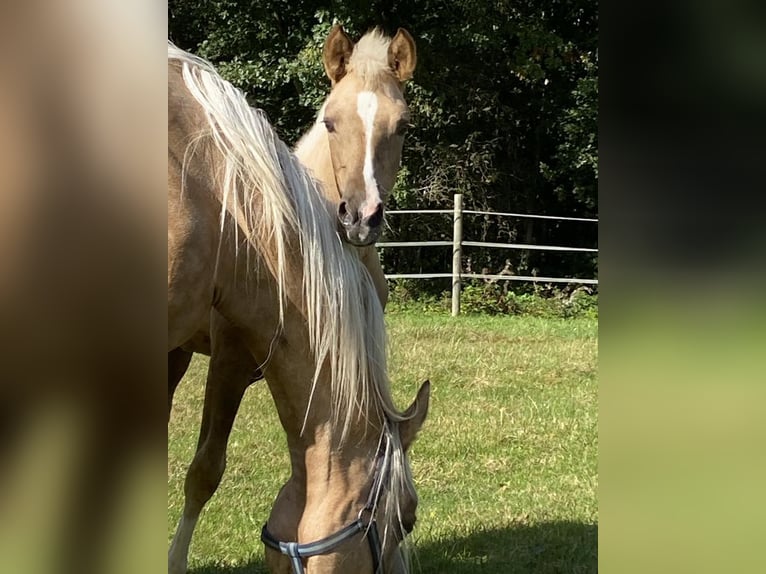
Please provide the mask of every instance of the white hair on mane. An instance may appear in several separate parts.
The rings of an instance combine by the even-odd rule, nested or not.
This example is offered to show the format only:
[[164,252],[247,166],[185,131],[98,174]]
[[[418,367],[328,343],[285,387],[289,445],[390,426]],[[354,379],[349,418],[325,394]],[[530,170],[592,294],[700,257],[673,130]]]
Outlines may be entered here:
[[[327,203],[307,171],[274,132],[263,113],[250,107],[241,91],[219,76],[210,63],[180,49],[168,41],[168,59],[181,61],[184,84],[204,112],[210,128],[209,135],[222,160],[222,202],[221,227],[228,213],[247,236],[248,248],[254,248],[267,263],[279,289],[280,319],[284,317],[284,302],[288,271],[302,273],[301,301],[296,302],[306,318],[310,345],[316,360],[312,397],[323,368],[329,369],[335,422],[342,424],[341,441],[346,439],[353,420],[363,420],[371,410],[377,412],[385,423],[382,431],[389,439],[385,454],[389,473],[384,500],[387,517],[398,517],[401,526],[400,499],[405,490],[416,496],[409,467],[396,424],[406,419],[394,404],[387,375],[385,326],[383,312],[369,274],[360,261],[339,239]],[[384,44],[383,37],[376,31],[360,40],[363,55]],[[303,269],[290,269],[290,247],[298,243]]]
[[393,78],[393,72],[389,64],[388,55],[388,49],[392,39],[385,34],[381,29],[375,28],[364,35],[355,45],[348,63],[348,71],[357,75],[366,86],[373,87],[382,80],[389,77]]

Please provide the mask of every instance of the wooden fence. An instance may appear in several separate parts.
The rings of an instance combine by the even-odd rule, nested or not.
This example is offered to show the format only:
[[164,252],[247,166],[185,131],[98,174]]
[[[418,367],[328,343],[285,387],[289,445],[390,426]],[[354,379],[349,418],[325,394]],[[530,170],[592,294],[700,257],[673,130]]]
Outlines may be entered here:
[[453,241],[387,242],[376,243],[378,247],[389,248],[435,246],[452,246],[453,250],[452,269],[451,273],[400,273],[386,274],[387,279],[415,279],[452,278],[452,315],[457,316],[460,312],[461,279],[505,280],[556,283],[599,284],[596,278],[572,278],[466,273],[462,273],[462,246],[527,250],[559,251],[597,253],[599,249],[593,248],[553,246],[515,243],[499,243],[468,241],[463,240],[462,219],[464,214],[486,215],[525,218],[576,221],[597,224],[598,220],[590,218],[564,217],[541,215],[464,210],[462,194],[454,194],[454,209],[420,210],[396,210],[386,212],[390,215],[431,213],[432,214],[453,214]]

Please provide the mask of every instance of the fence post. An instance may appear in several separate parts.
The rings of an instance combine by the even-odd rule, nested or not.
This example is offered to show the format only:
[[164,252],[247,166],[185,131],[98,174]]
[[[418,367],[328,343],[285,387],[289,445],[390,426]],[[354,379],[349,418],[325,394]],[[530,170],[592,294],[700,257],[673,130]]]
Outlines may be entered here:
[[460,312],[461,278],[462,246],[462,194],[454,194],[454,201],[453,224],[453,252],[452,275],[452,316],[458,316]]

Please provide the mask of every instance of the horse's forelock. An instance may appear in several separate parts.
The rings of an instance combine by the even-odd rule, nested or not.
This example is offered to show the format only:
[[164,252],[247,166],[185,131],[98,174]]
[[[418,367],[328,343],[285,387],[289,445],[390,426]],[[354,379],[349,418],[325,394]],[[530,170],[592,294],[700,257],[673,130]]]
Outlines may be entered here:
[[365,88],[375,90],[381,85],[395,79],[389,63],[388,51],[391,40],[381,29],[375,28],[363,36],[355,45],[348,64],[348,72],[357,76],[362,82]]

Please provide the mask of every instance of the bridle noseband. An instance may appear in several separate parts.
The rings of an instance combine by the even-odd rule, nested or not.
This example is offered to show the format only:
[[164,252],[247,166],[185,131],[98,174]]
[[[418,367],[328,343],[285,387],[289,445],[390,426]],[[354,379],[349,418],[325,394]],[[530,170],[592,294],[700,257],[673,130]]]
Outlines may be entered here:
[[381,571],[382,559],[381,545],[376,521],[373,516],[374,511],[379,501],[388,469],[389,459],[386,453],[390,439],[386,436],[380,447],[376,458],[375,471],[371,488],[365,505],[360,511],[356,520],[330,535],[317,541],[300,544],[296,542],[284,542],[277,539],[267,530],[268,523],[264,524],[261,533],[261,540],[267,546],[289,557],[291,561],[294,574],[305,574],[302,559],[314,556],[329,554],[339,546],[360,533],[364,533],[369,545],[372,557],[373,573],[377,574]]
[[294,574],[305,574],[302,559],[319,555],[327,554],[357,534],[366,530],[366,535],[372,556],[373,572],[378,573],[381,562],[381,547],[375,519],[365,522],[361,515],[367,510],[363,508],[359,518],[335,533],[329,536],[313,542],[300,544],[296,542],[280,542],[268,532],[266,523],[263,527],[261,534],[261,540],[265,545],[290,557]]

